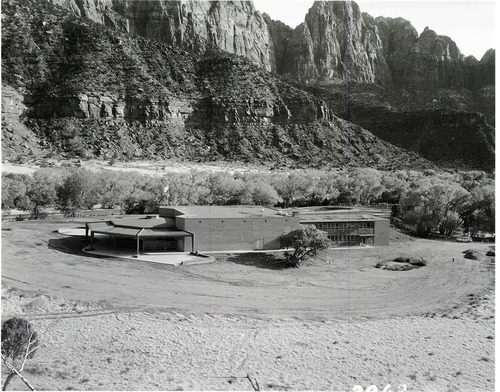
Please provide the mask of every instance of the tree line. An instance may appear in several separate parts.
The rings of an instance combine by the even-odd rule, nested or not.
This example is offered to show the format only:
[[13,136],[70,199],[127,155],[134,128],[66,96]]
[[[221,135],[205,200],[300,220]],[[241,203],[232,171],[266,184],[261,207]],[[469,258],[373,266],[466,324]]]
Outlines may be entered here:
[[410,170],[382,171],[371,168],[325,171],[310,169],[287,173],[215,172],[192,170],[186,173],[170,173],[159,176],[144,175],[136,172],[110,171],[94,172],[80,168],[46,168],[38,170],[31,175],[8,173],[2,173],[2,210],[19,209],[31,212],[33,218],[40,218],[48,207],[55,208],[72,217],[79,209],[106,208],[119,208],[128,214],[157,213],[160,205],[263,205],[287,208],[291,207],[321,205],[370,205],[376,203],[385,203],[393,205],[393,217],[399,220],[417,235],[424,236],[437,230],[445,235],[450,235],[461,225],[465,230],[494,232],[494,179],[492,175],[481,171],[443,172],[428,170],[422,172]]

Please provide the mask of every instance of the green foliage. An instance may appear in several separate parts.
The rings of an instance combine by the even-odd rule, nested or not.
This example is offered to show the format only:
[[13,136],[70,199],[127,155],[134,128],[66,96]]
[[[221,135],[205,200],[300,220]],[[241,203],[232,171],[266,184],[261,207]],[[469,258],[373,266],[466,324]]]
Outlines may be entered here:
[[324,233],[320,231],[313,225],[304,225],[297,229],[281,236],[281,248],[292,248],[294,249],[293,253],[285,252],[285,256],[288,262],[296,267],[300,266],[301,261],[309,257],[314,257],[318,251],[326,249],[331,243]]

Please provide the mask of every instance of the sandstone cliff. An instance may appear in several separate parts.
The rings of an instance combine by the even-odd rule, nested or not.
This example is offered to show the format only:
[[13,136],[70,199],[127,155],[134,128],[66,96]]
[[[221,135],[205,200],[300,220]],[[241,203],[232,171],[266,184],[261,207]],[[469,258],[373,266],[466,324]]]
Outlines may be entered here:
[[268,71],[276,69],[273,45],[268,26],[262,14],[256,10],[252,2],[248,1],[142,0],[51,0],[52,3],[65,7],[80,16],[116,29],[183,49],[195,54],[201,54],[211,48],[217,48],[227,52],[243,56],[261,65]]
[[290,60],[288,66],[284,69],[284,73],[288,73],[303,81],[318,80],[346,80],[348,67],[350,68],[350,80],[370,83],[375,82],[386,83],[389,76],[386,62],[381,52],[382,44],[376,27],[367,25],[357,4],[353,2],[322,2],[316,1],[305,17],[305,21],[294,30],[289,52]]
[[[441,110],[454,110],[483,113],[488,124],[494,124],[494,51],[488,51],[481,60],[463,56],[452,40],[427,29],[419,35],[410,22],[400,18],[375,18],[363,13],[354,2],[315,2],[299,26],[293,29],[258,12],[251,2],[231,1],[217,2],[146,0],[12,0],[3,2],[2,49],[2,83],[21,97],[16,105],[5,105],[4,121],[15,121],[42,141],[39,147],[70,153],[78,144],[91,143],[90,155],[104,157],[122,153],[126,156],[171,156],[207,159],[214,156],[230,159],[259,160],[278,159],[314,164],[323,160],[340,164],[352,144],[351,158],[358,163],[399,166],[405,153],[386,142],[397,142],[380,133],[371,116],[377,110],[389,114],[394,125],[419,115]],[[477,137],[487,158],[483,161],[471,160],[469,166],[490,169],[493,145],[489,127],[471,126],[470,137]],[[361,128],[347,142],[348,125],[337,117],[359,123],[386,138],[384,143]],[[461,156],[440,161],[437,153],[430,157],[442,164],[469,165]],[[450,136],[445,123],[432,122],[437,133],[440,129],[445,144]],[[456,126],[466,130],[469,116],[456,113]],[[424,167],[430,163],[418,159],[411,162]],[[348,97],[346,85],[348,70],[351,83]],[[5,128],[10,137],[16,132],[12,126]],[[20,116],[12,116],[21,107]]]
[[[409,167],[434,167],[429,161],[379,139],[359,126],[351,125],[335,116],[325,102],[269,73],[259,65],[237,56],[213,49],[197,56],[177,47],[121,33],[43,2],[3,4],[4,22],[2,40],[2,80],[13,98],[4,97],[9,104],[3,118],[5,122],[22,124],[36,142],[29,155],[43,149],[48,153],[68,157],[72,156],[127,159],[142,158],[172,158],[200,161],[223,159],[284,165],[321,166],[369,165],[382,168]],[[15,158],[19,152],[11,142],[2,145],[5,158]],[[17,133],[11,125],[2,128],[4,140],[10,140]]]
[[[491,69],[464,58],[454,41],[448,37],[438,35],[428,27],[419,35],[409,21],[399,18],[373,17],[361,11],[354,1],[316,1],[305,16],[304,22],[293,30],[257,11],[251,1],[133,0],[49,0],[80,16],[116,29],[181,48],[192,53],[201,54],[208,49],[215,48],[245,57],[268,70],[292,77],[300,81],[333,81],[346,80],[349,65],[351,82],[364,82],[390,86],[394,85],[411,89],[464,88],[475,90],[491,83],[494,73]],[[494,65],[494,56],[488,55],[488,61]]]

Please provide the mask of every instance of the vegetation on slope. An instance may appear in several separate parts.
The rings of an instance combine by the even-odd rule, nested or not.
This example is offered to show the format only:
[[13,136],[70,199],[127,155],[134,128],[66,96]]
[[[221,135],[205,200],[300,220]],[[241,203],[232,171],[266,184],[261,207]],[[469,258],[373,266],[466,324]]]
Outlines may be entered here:
[[[3,154],[8,160],[42,153],[67,157],[115,159],[138,159],[171,158],[194,161],[224,160],[274,164],[278,166],[373,166],[386,169],[399,168],[432,168],[431,162],[380,140],[364,130],[335,117],[321,101],[311,94],[292,86],[245,59],[217,51],[209,51],[202,57],[196,57],[181,50],[141,38],[134,38],[76,16],[47,2],[30,0],[26,2],[5,2],[2,41],[2,81],[20,92],[27,108],[16,117],[12,115],[5,118]],[[34,136],[27,138],[28,147],[20,152],[15,145],[16,122],[26,127]],[[33,140],[38,140],[38,145],[31,145]]]
[[350,170],[322,171],[315,170],[297,171],[286,174],[209,172],[171,173],[160,178],[131,173],[108,171],[97,173],[73,168],[69,169],[41,169],[32,176],[3,173],[2,178],[2,210],[8,210],[13,208],[29,210],[35,218],[40,216],[47,207],[56,207],[71,215],[80,209],[91,209],[97,205],[107,208],[120,208],[129,213],[157,213],[160,205],[264,205],[286,207],[319,205],[368,205],[376,203],[394,204],[393,217],[399,219],[418,235],[425,236],[435,229],[446,235],[451,235],[455,229],[462,225],[468,230],[494,232],[495,201],[494,196],[494,180],[484,172],[476,171],[471,172],[441,173],[431,170],[420,172],[405,170],[390,172],[364,168]]

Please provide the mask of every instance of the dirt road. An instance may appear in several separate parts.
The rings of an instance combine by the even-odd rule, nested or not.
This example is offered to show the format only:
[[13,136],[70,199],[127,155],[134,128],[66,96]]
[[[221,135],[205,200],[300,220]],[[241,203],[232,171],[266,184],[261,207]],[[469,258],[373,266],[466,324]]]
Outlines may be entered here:
[[[104,301],[114,307],[116,312],[136,310],[172,310],[197,313],[250,315],[260,317],[292,317],[346,320],[365,318],[375,319],[446,311],[466,300],[468,295],[482,293],[492,285],[492,274],[487,272],[488,263],[464,259],[462,251],[471,247],[486,253],[488,244],[464,244],[421,240],[392,246],[366,249],[332,250],[321,254],[317,260],[299,269],[275,269],[272,260],[262,260],[262,255],[222,255],[215,264],[176,267],[142,262],[84,256],[77,251],[85,244],[52,232],[62,226],[75,226],[75,223],[56,222],[16,222],[5,225],[2,234],[2,279],[4,284],[11,287],[79,301]],[[397,256],[420,256],[428,261],[428,266],[405,272],[384,271],[373,267],[376,263]]]
[[[89,257],[80,252],[84,244],[78,239],[69,239],[52,231],[64,226],[75,227],[79,222],[16,222],[4,224],[2,234],[2,318],[21,316],[32,322],[43,338],[36,356],[26,366],[25,375],[38,390],[252,390],[247,374],[265,390],[335,390],[352,391],[355,385],[376,385],[381,392],[390,383],[393,391],[405,384],[409,391],[488,391],[494,389],[494,264],[489,261],[464,260],[462,250],[473,248],[485,253],[489,245],[416,240],[372,249],[330,250],[299,269],[282,269],[270,255],[223,255],[213,264],[174,267],[153,263]],[[405,272],[384,271],[373,267],[376,263],[397,256],[420,256],[428,261],[427,267]],[[26,389],[19,379],[14,379],[10,388],[16,390]]]

